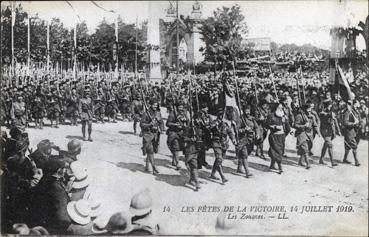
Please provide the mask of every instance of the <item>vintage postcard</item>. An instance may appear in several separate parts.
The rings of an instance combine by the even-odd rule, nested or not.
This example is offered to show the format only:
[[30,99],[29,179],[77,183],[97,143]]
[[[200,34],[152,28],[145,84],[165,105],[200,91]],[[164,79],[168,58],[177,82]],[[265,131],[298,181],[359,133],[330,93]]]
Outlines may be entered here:
[[0,93],[1,159],[1,234],[40,235],[196,235],[301,236],[368,236],[368,138],[369,134],[368,53],[368,2],[364,0],[214,1],[1,1],[1,89]]

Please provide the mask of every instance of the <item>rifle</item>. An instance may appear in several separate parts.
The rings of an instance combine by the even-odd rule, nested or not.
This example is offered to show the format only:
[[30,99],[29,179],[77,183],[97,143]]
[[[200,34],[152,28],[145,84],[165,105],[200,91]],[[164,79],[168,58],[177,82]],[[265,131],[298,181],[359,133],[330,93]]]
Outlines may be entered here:
[[269,65],[268,64],[271,75],[272,83],[276,99],[278,102],[278,97],[276,89],[274,80],[273,75],[273,74],[270,64]]
[[[139,79],[139,83],[141,88],[141,94],[142,98],[145,111],[150,120],[150,122],[153,122],[154,120],[158,123],[156,124],[159,124],[159,122],[157,118],[155,118],[157,117],[153,118],[148,109],[148,108],[145,97],[143,93],[143,87],[140,80]],[[160,128],[159,129],[160,131]]]
[[174,94],[172,88],[172,82],[171,84],[172,80],[172,77],[170,77],[169,84],[170,82],[169,88],[172,98],[173,103],[172,106],[173,113],[175,118],[177,118],[177,113],[175,105],[176,100],[175,102],[175,99]]

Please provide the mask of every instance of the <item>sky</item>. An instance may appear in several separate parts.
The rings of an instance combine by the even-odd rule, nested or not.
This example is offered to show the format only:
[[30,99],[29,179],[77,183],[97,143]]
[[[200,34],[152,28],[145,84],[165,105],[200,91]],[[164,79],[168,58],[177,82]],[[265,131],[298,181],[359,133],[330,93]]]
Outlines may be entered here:
[[[274,41],[280,44],[287,43],[294,43],[298,45],[309,43],[325,49],[329,49],[331,43],[330,41],[329,30],[331,26],[356,26],[361,21],[365,22],[368,12],[368,0],[325,0],[293,1],[289,1],[200,1],[203,7],[202,12],[204,18],[211,16],[214,10],[219,7],[225,6],[229,7],[235,4],[240,5],[249,29],[248,37],[252,38],[257,37],[269,37]],[[47,20],[56,17],[60,18],[67,27],[72,27],[76,19],[76,13],[86,22],[90,32],[92,33],[101,20],[105,17],[108,22],[113,22],[117,14],[127,23],[134,23],[137,17],[139,23],[153,15],[160,18],[165,18],[166,14],[166,9],[169,5],[169,1],[156,1],[150,4],[146,1],[96,1],[97,4],[108,10],[114,10],[116,14],[105,11],[97,7],[90,1],[69,1],[73,6],[74,10],[64,1],[17,1],[17,3],[21,3],[24,9],[32,15],[38,13],[39,17]],[[191,14],[193,1],[179,1],[179,14],[187,15]],[[366,47],[363,39],[360,35],[357,40],[357,48],[362,49]],[[9,2],[3,1],[2,6],[9,4]]]

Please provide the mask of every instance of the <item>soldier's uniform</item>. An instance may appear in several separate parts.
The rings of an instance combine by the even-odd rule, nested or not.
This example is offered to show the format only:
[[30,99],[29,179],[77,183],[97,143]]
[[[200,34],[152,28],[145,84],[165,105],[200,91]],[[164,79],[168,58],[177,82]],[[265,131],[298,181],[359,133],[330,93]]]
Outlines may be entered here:
[[48,112],[48,117],[51,122],[51,128],[53,125],[53,121],[55,121],[55,127],[58,128],[59,121],[61,110],[60,106],[60,102],[61,96],[57,93],[56,89],[53,89],[53,93],[49,95]]
[[143,112],[143,105],[141,100],[140,99],[138,94],[134,94],[133,98],[131,112],[132,110],[133,116],[132,114],[133,122],[133,126],[134,134],[136,134],[137,130],[137,123],[140,122]]
[[[164,127],[160,112],[155,108],[151,107],[150,109],[143,114],[142,118],[140,123],[143,140],[143,144],[142,149],[144,155],[147,155],[146,162],[146,172],[150,172],[150,165],[151,163],[153,175],[159,173],[155,166],[154,159],[154,153],[158,153],[158,147],[160,139],[160,131],[164,129]],[[153,105],[157,103],[153,103]]]
[[279,174],[283,173],[282,172],[282,164],[281,164],[285,148],[285,139],[290,130],[290,123],[288,122],[288,118],[284,113],[283,109],[283,105],[277,104],[275,108],[275,112],[270,114],[267,119],[266,125],[270,130],[269,139],[268,137],[269,143],[269,149],[268,153],[271,159],[270,169],[275,169],[275,163],[278,163]]
[[86,126],[87,124],[88,126],[88,140],[91,141],[92,141],[91,135],[92,129],[92,123],[94,107],[92,100],[89,94],[90,92],[89,88],[88,90],[87,88],[84,93],[84,97],[79,100],[79,111],[80,117],[82,124],[82,131],[83,139],[86,140],[85,132]]
[[180,104],[176,116],[173,110],[169,115],[166,124],[167,128],[168,126],[167,135],[167,145],[173,156],[172,165],[179,169],[179,151],[183,150],[183,131],[186,126],[188,126],[189,119],[188,118],[185,110],[183,104]]
[[189,126],[185,128],[184,133],[184,143],[185,143],[184,147],[185,163],[190,173],[190,175],[189,184],[194,186],[197,192],[200,187],[199,183],[198,166],[198,157],[199,145],[201,145],[202,141],[201,135],[197,134],[197,132],[196,128],[192,126]]
[[98,91],[97,97],[95,98],[94,103],[94,113],[96,117],[96,120],[101,122],[104,123],[105,111],[105,97],[102,91]]
[[116,123],[116,119],[118,110],[118,107],[116,103],[115,96],[114,96],[110,93],[108,93],[107,97],[106,111],[105,113],[108,118],[108,122],[110,122],[110,118],[112,118],[114,123]]
[[203,165],[204,166],[209,169],[210,165],[206,162],[206,152],[210,147],[211,146],[210,142],[211,138],[210,127],[212,120],[210,116],[207,112],[207,108],[205,104],[202,110],[199,111],[195,119],[195,123],[198,136],[198,142],[197,140],[198,146],[198,169],[201,169]]
[[[360,166],[360,164],[357,158],[357,147],[360,140],[360,138],[358,135],[360,127],[360,116],[357,112],[356,110],[352,109],[350,105],[349,106],[344,113],[343,121],[344,129],[343,131],[344,135],[345,152],[344,156],[343,163],[350,163],[347,159],[350,150],[352,150],[356,166]],[[349,101],[348,103],[350,104],[353,102]]]
[[[298,164],[302,166],[302,162],[303,158],[306,164],[306,168],[309,169],[310,167],[308,158],[309,156],[310,151],[313,145],[313,139],[314,130],[317,131],[317,123],[314,116],[312,114],[308,114],[304,111],[300,110],[300,113],[296,116],[295,123],[295,129],[296,127],[295,135],[297,139],[296,147],[297,149],[297,154],[300,155],[299,161]],[[305,110],[310,109],[310,105],[308,104],[304,106]]]
[[321,155],[319,163],[324,165],[323,159],[325,154],[327,150],[329,155],[332,167],[338,165],[334,163],[333,158],[333,146],[332,141],[337,135],[341,135],[339,125],[334,111],[332,111],[332,104],[330,100],[328,100],[323,102],[323,111],[320,112],[320,131],[322,136],[324,140],[324,144],[322,148]]
[[210,177],[210,178],[218,180],[219,178],[215,177],[215,173],[218,172],[222,180],[222,184],[228,181],[225,177],[223,171],[222,162],[226,155],[226,152],[229,147],[229,142],[228,138],[229,136],[235,145],[235,138],[233,132],[231,128],[227,123],[223,121],[223,111],[218,111],[218,118],[212,122],[210,126],[212,147],[215,155],[215,159]]
[[25,129],[27,117],[25,103],[23,100],[23,98],[22,94],[18,93],[17,96],[17,100],[12,103],[11,110],[10,112],[12,121],[12,125],[17,127],[23,130]]
[[242,167],[243,167],[245,171],[246,177],[248,177],[252,176],[248,168],[248,155],[253,151],[255,140],[255,136],[257,129],[257,123],[254,117],[250,115],[250,109],[247,107],[245,107],[245,114],[241,116],[241,122],[240,126],[238,130],[238,143],[236,147],[236,152],[238,160],[237,173],[243,173]]
[[124,91],[123,89],[118,99],[119,103],[119,109],[123,120],[126,121],[126,120],[131,121],[131,104],[130,106],[131,100],[131,95],[130,86],[126,84],[125,86],[124,84]]
[[46,110],[45,105],[41,98],[41,96],[37,95],[36,96],[31,107],[31,111],[33,119],[35,119],[35,124],[36,129],[37,127],[41,129],[43,128],[43,119],[46,113]]
[[71,92],[67,97],[66,101],[67,105],[67,115],[70,119],[71,121],[71,125],[73,125],[77,126],[78,110],[78,101],[79,99],[75,89],[73,88]]
[[255,111],[256,127],[255,146],[256,144],[256,156],[258,156],[263,159],[265,159],[263,151],[263,146],[265,138],[266,140],[268,129],[267,131],[266,125],[265,123],[268,116],[267,104],[263,104],[262,108],[260,108]]

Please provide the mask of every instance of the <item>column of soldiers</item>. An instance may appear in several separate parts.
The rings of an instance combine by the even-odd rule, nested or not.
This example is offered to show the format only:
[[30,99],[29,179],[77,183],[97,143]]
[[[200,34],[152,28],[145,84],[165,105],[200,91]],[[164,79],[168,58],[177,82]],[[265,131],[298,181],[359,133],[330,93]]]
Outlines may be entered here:
[[[194,186],[196,191],[200,188],[198,174],[198,170],[203,168],[211,169],[210,179],[220,180],[222,185],[228,181],[224,173],[223,164],[231,140],[234,145],[238,162],[236,172],[248,178],[252,176],[248,164],[248,158],[254,151],[256,156],[265,159],[263,145],[268,133],[270,169],[282,173],[282,161],[285,156],[285,136],[296,136],[296,147],[299,158],[298,164],[309,169],[315,137],[322,136],[324,140],[319,162],[324,165],[324,158],[327,152],[332,167],[336,166],[332,140],[339,136],[344,135],[345,147],[343,163],[350,163],[348,156],[352,149],[355,165],[360,165],[357,155],[357,146],[361,138],[367,137],[366,124],[368,109],[364,100],[355,100],[343,101],[338,94],[331,95],[328,88],[307,88],[303,93],[296,88],[280,84],[274,86],[270,83],[249,85],[246,81],[236,83],[240,91],[233,90],[237,102],[239,115],[238,121],[228,122],[224,119],[228,116],[224,106],[218,106],[224,91],[224,79],[200,75],[190,79],[171,78],[160,85],[156,83],[143,85],[142,80],[112,81],[98,80],[94,78],[83,78],[78,81],[44,78],[41,83],[28,83],[22,86],[2,88],[1,101],[2,121],[4,125],[15,126],[23,130],[33,122],[36,128],[42,129],[45,121],[50,120],[50,126],[56,128],[61,124],[66,124],[68,119],[71,126],[77,126],[79,120],[82,125],[82,133],[84,140],[92,141],[92,122],[116,122],[119,113],[123,121],[133,121],[133,133],[137,134],[137,126],[141,127],[139,135],[143,138],[142,152],[146,157],[146,171],[160,174],[155,164],[154,154],[159,150],[160,135],[166,130],[168,147],[172,155],[172,164],[175,169],[180,170],[180,151],[185,155],[185,165],[191,175],[189,183]],[[214,151],[215,159],[214,164],[207,164],[206,153],[210,149]],[[168,118],[165,124],[160,111],[160,106],[167,107]]]
[[[350,100],[344,103],[337,93],[332,98],[329,91],[324,91],[326,95],[318,98],[316,88],[312,88],[306,92],[296,91],[292,88],[277,86],[277,90],[271,87],[266,89],[252,89],[240,84],[240,97],[239,105],[240,117],[238,125],[234,121],[226,122],[227,112],[224,107],[218,108],[214,116],[209,115],[208,111],[214,98],[208,97],[204,99],[194,98],[201,96],[200,92],[195,95],[197,88],[188,89],[188,82],[182,81],[180,85],[172,85],[173,88],[166,89],[166,104],[169,114],[166,122],[167,132],[167,145],[172,155],[172,166],[177,170],[181,169],[179,159],[181,151],[184,155],[184,163],[190,174],[189,184],[193,186],[196,192],[200,189],[198,170],[204,168],[211,169],[210,179],[220,180],[223,185],[229,180],[224,175],[222,161],[227,158],[226,154],[229,147],[229,139],[234,145],[238,163],[234,173],[242,174],[247,178],[252,176],[248,163],[248,158],[252,153],[265,160],[263,145],[268,133],[270,168],[279,174],[283,174],[282,161],[285,156],[285,143],[287,135],[296,137],[296,149],[299,156],[298,165],[310,170],[313,155],[312,150],[316,136],[322,137],[324,141],[318,164],[325,165],[324,159],[328,150],[329,160],[332,168],[337,165],[333,150],[333,140],[338,136],[344,135],[345,151],[342,163],[351,163],[348,159],[348,155],[352,149],[355,166],[360,166],[357,154],[357,147],[360,139],[366,137],[363,122],[367,108],[364,101]],[[145,132],[148,127],[152,129],[151,138],[157,129],[157,125],[163,123],[161,119],[154,121],[145,114],[140,125]],[[206,153],[209,149],[213,150],[215,159],[211,167],[206,161]],[[154,145],[155,138],[149,139],[143,138],[143,147],[147,147],[151,140]],[[213,88],[201,87],[208,95],[212,93]],[[153,155],[146,159],[153,164]],[[215,90],[222,88],[219,83]],[[158,174],[158,170],[154,170],[152,174]],[[157,110],[154,114],[161,113]],[[218,90],[218,96],[222,93]],[[306,97],[301,99],[302,94]],[[301,103],[303,99],[306,103]],[[161,133],[156,133],[159,137]]]

